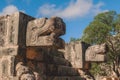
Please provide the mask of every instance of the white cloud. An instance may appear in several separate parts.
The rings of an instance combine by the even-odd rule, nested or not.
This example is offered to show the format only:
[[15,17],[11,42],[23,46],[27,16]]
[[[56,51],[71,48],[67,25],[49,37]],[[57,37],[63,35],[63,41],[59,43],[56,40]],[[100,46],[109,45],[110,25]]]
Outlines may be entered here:
[[13,5],[8,5],[10,6],[7,6],[4,8],[3,9],[0,13],[0,15],[4,15],[11,14],[15,12],[19,11],[17,7]]
[[92,0],[77,0],[75,1],[71,0],[71,3],[70,1],[67,7],[62,7],[62,9],[60,5],[59,7],[54,4],[45,4],[39,7],[38,11],[37,16],[59,16],[63,18],[71,19],[72,17],[72,19],[78,17],[82,17],[90,13],[95,14],[96,14],[102,11],[101,8],[104,4],[102,2],[96,3],[98,4],[93,4]]
[[[93,6],[92,11],[96,16],[98,13],[104,12],[104,10],[101,9],[102,6],[104,6],[104,3],[103,2],[99,2],[99,3]],[[105,10],[106,11],[106,10]]]

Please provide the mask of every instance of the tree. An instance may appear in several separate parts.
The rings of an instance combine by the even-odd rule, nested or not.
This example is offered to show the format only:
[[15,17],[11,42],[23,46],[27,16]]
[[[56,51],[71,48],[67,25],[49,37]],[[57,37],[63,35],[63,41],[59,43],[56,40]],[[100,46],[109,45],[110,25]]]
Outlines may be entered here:
[[115,75],[120,76],[120,71],[119,73],[120,68],[119,64],[120,66],[120,33],[117,34],[113,36],[109,36],[107,39],[107,44],[109,48],[109,61],[110,59],[113,65],[113,71],[117,74]]
[[90,44],[98,44],[105,43],[107,44],[109,49],[108,51],[109,59],[110,60],[107,60],[112,62],[114,72],[118,75],[116,76],[120,76],[119,74],[120,74],[118,71],[118,69],[120,62],[120,15],[119,15],[114,11],[111,11],[107,12],[101,13],[94,17],[94,19],[87,27],[84,31],[82,38],[82,42],[83,41]]
[[106,37],[109,35],[111,35],[115,34],[115,29],[114,28],[116,27],[112,26],[116,24],[114,24],[116,16],[116,12],[115,11],[111,11],[109,12],[101,13],[96,16],[95,16],[94,20],[90,23],[86,29],[84,30],[82,40],[86,42],[86,43],[93,44],[97,44],[104,43],[106,41]]
[[78,41],[82,41],[80,40],[82,39],[76,38],[71,37],[70,40],[70,42]]

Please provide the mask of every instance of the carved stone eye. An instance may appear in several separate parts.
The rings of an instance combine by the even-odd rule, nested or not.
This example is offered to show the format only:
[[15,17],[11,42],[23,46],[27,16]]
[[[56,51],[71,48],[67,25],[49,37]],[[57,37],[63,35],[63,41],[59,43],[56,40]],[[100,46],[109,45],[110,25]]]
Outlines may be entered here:
[[33,26],[35,27],[32,27],[31,31],[32,29],[33,31],[37,29],[37,26]]

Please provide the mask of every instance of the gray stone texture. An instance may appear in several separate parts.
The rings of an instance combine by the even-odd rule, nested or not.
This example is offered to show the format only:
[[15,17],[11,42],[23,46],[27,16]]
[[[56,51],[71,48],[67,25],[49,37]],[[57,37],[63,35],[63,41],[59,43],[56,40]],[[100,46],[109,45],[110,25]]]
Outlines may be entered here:
[[14,68],[15,56],[7,55],[9,56],[2,56],[0,59],[0,77],[3,76],[7,76],[5,77],[9,76],[13,76],[15,71]]
[[17,12],[11,15],[1,16],[0,19],[0,80],[83,80],[85,79],[80,76],[78,69],[89,69],[89,61],[104,61],[103,56],[102,59],[97,60],[97,57],[91,59],[91,56],[93,53],[97,55],[103,55],[105,52],[105,47],[101,45],[98,46],[100,47],[89,47],[89,45],[83,42],[72,42],[65,45],[64,39],[59,38],[66,33],[66,26],[64,22],[61,18],[57,17],[45,18],[36,19],[32,17],[20,12]]
[[30,21],[28,24],[27,31],[27,38],[26,40],[27,46],[51,46],[55,45],[56,46],[60,46],[61,48],[61,44],[64,44],[64,41],[58,37],[65,34],[66,27],[65,24],[61,18],[57,17],[51,17],[50,19],[46,18],[42,18]]
[[0,26],[1,24],[0,29],[1,27],[0,31],[1,29],[0,34],[1,32],[0,37],[1,41],[0,39],[1,42],[0,43],[1,45],[0,46],[11,46],[15,45],[13,46],[17,45],[21,45],[22,46],[26,44],[26,31],[27,25],[29,21],[34,19],[34,18],[29,16],[25,14],[20,12],[17,12],[11,15],[8,15],[0,17]]
[[106,44],[102,44],[100,45],[95,45],[88,47],[88,49],[86,51],[85,55],[85,59],[86,61],[97,62],[104,62],[106,59],[105,55],[106,57],[105,52],[106,54]]
[[1,29],[0,34],[0,55],[17,55],[18,49],[20,47],[24,47],[26,44],[26,32],[27,24],[29,21],[34,19],[34,18],[29,16],[25,14],[20,12],[17,12],[11,15],[1,16],[0,19],[0,31]]
[[[23,59],[25,58],[25,54],[26,38],[26,33],[27,25],[29,21],[34,19],[34,18],[25,14],[20,12],[17,12],[11,15],[1,16],[0,17],[0,69],[1,67],[0,72],[0,77],[3,79],[0,79],[1,80],[5,79],[6,80],[12,80],[16,79],[17,80],[18,78],[14,76],[16,75],[15,66],[16,64],[19,60],[24,61]],[[18,58],[19,55],[22,58]]]
[[73,42],[66,44],[65,49],[65,58],[69,61],[70,61],[73,67],[76,68],[83,68],[81,69],[85,68],[85,52],[87,48],[89,45],[83,42],[77,41],[78,42]]

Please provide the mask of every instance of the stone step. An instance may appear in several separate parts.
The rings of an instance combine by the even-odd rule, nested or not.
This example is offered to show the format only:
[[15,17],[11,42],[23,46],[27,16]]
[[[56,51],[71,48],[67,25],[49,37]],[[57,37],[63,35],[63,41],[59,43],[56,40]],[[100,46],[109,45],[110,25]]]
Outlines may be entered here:
[[42,75],[55,76],[78,76],[79,74],[77,69],[67,66],[60,65],[50,64],[46,63],[48,64],[40,62],[34,63],[36,62],[30,62],[30,61],[27,63],[27,67],[28,66],[34,71],[36,71],[42,74]]
[[[38,61],[44,61],[45,59],[49,59],[50,58],[51,60],[51,57],[56,56],[57,57],[64,58],[64,56],[62,52],[58,51],[57,50],[53,48],[54,49],[51,48],[50,50],[45,48],[46,47],[29,47],[27,48],[26,57],[28,59]],[[50,51],[51,49],[51,53]]]
[[58,65],[71,66],[71,63],[67,60],[63,58],[54,56],[43,56],[45,57],[41,56],[37,56],[41,59],[37,59],[36,57],[36,60],[32,59],[27,59],[27,61],[41,62],[45,63]]
[[47,64],[46,69],[46,74],[50,76],[54,75],[57,76],[78,76],[79,74],[77,70],[77,69],[71,67],[59,65]]
[[54,56],[58,57],[65,58],[63,53],[59,52],[55,53],[54,52]]
[[45,57],[45,62],[49,64],[62,65],[67,66],[71,66],[70,62],[64,58],[54,56],[50,56],[46,58]]
[[34,48],[30,47],[26,49],[28,50],[27,51],[26,56],[28,60],[41,61],[45,63],[55,64],[62,65],[70,66],[70,62],[64,58],[63,54],[61,53],[54,53],[50,52],[52,53],[47,53],[47,50],[46,53],[43,52],[44,48]]
[[84,79],[79,76],[48,76],[46,80],[86,80]]

